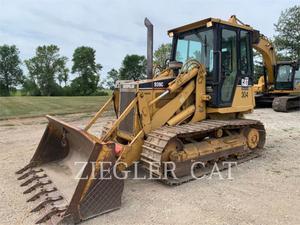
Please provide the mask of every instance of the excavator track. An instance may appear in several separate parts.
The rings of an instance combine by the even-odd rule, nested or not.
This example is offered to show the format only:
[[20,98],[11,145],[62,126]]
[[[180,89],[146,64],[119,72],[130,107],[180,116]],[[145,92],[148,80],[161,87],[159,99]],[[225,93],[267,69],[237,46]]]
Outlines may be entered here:
[[[212,168],[212,162],[217,163],[219,170],[227,169],[228,165],[224,165],[224,159],[234,163],[241,163],[259,156],[264,145],[266,136],[264,125],[260,122],[255,120],[241,119],[235,119],[233,120],[207,120],[190,124],[179,125],[175,126],[165,126],[153,131],[149,133],[142,148],[141,161],[143,167],[151,177],[162,177],[164,178],[159,180],[168,185],[179,185],[203,176],[210,173]],[[254,128],[258,130],[259,134],[259,143],[257,147],[253,149],[248,148],[246,145],[241,148],[235,148],[204,155],[189,161],[181,166],[176,163],[176,165],[179,165],[180,174],[187,174],[181,177],[163,176],[163,168],[161,163],[164,151],[169,143],[175,139],[188,140],[197,137],[210,137],[220,129],[228,133],[241,130]],[[190,175],[190,167],[186,166],[192,161],[205,162],[207,163],[205,167],[200,169],[194,173],[195,177]]]
[[287,112],[290,110],[296,109],[300,109],[300,96],[292,95],[288,95],[290,96],[282,96],[274,98],[272,105],[273,110],[279,112]]

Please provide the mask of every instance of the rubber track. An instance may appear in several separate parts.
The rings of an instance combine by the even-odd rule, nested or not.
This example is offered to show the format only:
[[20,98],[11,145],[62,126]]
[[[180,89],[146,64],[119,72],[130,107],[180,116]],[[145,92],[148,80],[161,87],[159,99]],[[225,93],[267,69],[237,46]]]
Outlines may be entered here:
[[[155,170],[152,169],[161,162],[161,157],[165,147],[170,140],[174,138],[183,138],[194,137],[199,135],[203,135],[211,133],[219,129],[239,129],[247,127],[252,127],[258,129],[262,138],[261,142],[265,143],[265,130],[264,126],[261,122],[256,120],[242,119],[236,119],[232,120],[207,120],[199,122],[188,124],[173,126],[165,126],[150,132],[142,147],[141,159],[140,159],[144,169],[149,173],[152,173],[152,176],[159,176],[162,174],[154,174]],[[196,179],[191,177],[185,177],[174,180],[175,179],[164,179],[160,181],[170,185],[176,185],[187,182],[191,180]],[[245,158],[236,160],[238,164],[241,162],[247,161],[258,156],[259,154],[258,148],[257,151],[253,151],[253,154],[247,155]],[[206,174],[204,173],[200,173],[199,176]],[[156,169],[160,169],[158,165]],[[225,168],[219,168],[222,169],[227,169]]]

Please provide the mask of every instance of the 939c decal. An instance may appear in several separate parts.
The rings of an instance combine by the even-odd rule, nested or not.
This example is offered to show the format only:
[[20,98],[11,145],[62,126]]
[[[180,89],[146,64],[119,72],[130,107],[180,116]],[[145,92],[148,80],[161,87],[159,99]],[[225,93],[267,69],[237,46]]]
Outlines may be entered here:
[[153,84],[154,88],[160,88],[164,87],[164,83],[162,82],[154,82],[154,86]]

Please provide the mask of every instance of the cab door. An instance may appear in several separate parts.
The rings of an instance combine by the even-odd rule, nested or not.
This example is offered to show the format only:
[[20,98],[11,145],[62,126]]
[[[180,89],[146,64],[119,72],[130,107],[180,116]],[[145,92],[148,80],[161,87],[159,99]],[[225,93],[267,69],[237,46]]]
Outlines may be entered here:
[[219,73],[220,78],[219,101],[220,99],[219,106],[224,107],[228,107],[232,105],[233,100],[236,90],[237,86],[241,86],[242,90],[242,98],[248,98],[248,88],[252,85],[253,69],[252,51],[251,44],[251,35],[250,31],[232,27],[222,26],[220,34],[221,38],[220,51],[221,49],[221,65],[220,67],[221,73]]
[[222,27],[220,37],[221,35],[221,42],[220,46],[221,54],[221,68],[220,66],[221,72],[219,73],[220,79],[220,83],[221,85],[219,93],[220,98],[220,106],[231,106],[236,86],[236,82],[238,73],[238,57],[237,44],[238,34],[236,29],[227,27]]
[[299,91],[300,93],[300,68],[299,68],[295,71],[294,82],[294,90]]

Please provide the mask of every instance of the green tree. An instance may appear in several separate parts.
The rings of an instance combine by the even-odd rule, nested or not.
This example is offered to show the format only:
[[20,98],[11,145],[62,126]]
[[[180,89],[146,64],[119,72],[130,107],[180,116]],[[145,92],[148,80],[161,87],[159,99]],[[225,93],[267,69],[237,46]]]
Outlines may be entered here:
[[161,69],[165,69],[167,66],[167,62],[170,58],[171,50],[172,45],[170,44],[161,44],[158,49],[154,52],[154,64],[160,68]]
[[22,84],[24,78],[22,69],[20,68],[21,62],[20,58],[19,57],[19,51],[15,45],[10,46],[8,45],[4,45],[0,46],[0,95],[6,96],[10,95],[10,91],[14,88],[15,88],[19,85]]
[[288,53],[287,55],[286,52],[282,51],[284,52],[278,52],[276,53],[276,57],[278,61],[290,61],[296,58],[296,57],[291,55],[291,54]]
[[47,45],[49,46],[43,45],[45,46],[39,46],[36,50],[36,55],[28,60],[25,60],[25,63],[29,72],[30,79],[36,83],[42,95],[48,96],[53,95],[57,95],[60,88],[56,82],[56,80],[60,79],[69,71],[66,67],[67,58],[63,56],[60,56],[58,46],[54,45]]
[[286,52],[290,58],[294,58],[294,60],[297,56],[300,60],[300,4],[295,6],[287,9],[281,12],[281,14],[278,21],[275,25],[275,32],[276,30],[277,34],[275,37],[275,44],[278,50]]
[[40,96],[41,94],[40,90],[34,80],[30,78],[26,78],[24,81],[22,90],[20,91],[22,91],[22,95],[31,96]]
[[125,80],[139,80],[145,78],[146,72],[146,63],[147,65],[146,59],[144,56],[136,55],[126,55],[124,59],[123,60],[122,65],[119,72],[120,78],[120,79]]
[[113,68],[113,69],[110,70],[107,74],[106,87],[107,85],[110,89],[114,89],[115,84],[118,79],[119,79],[119,75],[118,71]]
[[89,47],[82,46],[75,49],[72,60],[73,62],[72,73],[74,73],[78,75],[78,77],[73,80],[71,86],[76,95],[91,95],[95,93],[97,91],[98,85],[100,78],[100,72],[102,68],[102,66],[101,65],[96,63],[96,54],[95,56],[96,51],[93,48]]
[[65,68],[58,76],[57,78],[59,82],[60,87],[61,85],[61,83],[64,82],[64,86],[68,85],[67,84],[68,79],[69,77],[68,72],[69,74],[69,69],[67,68]]

